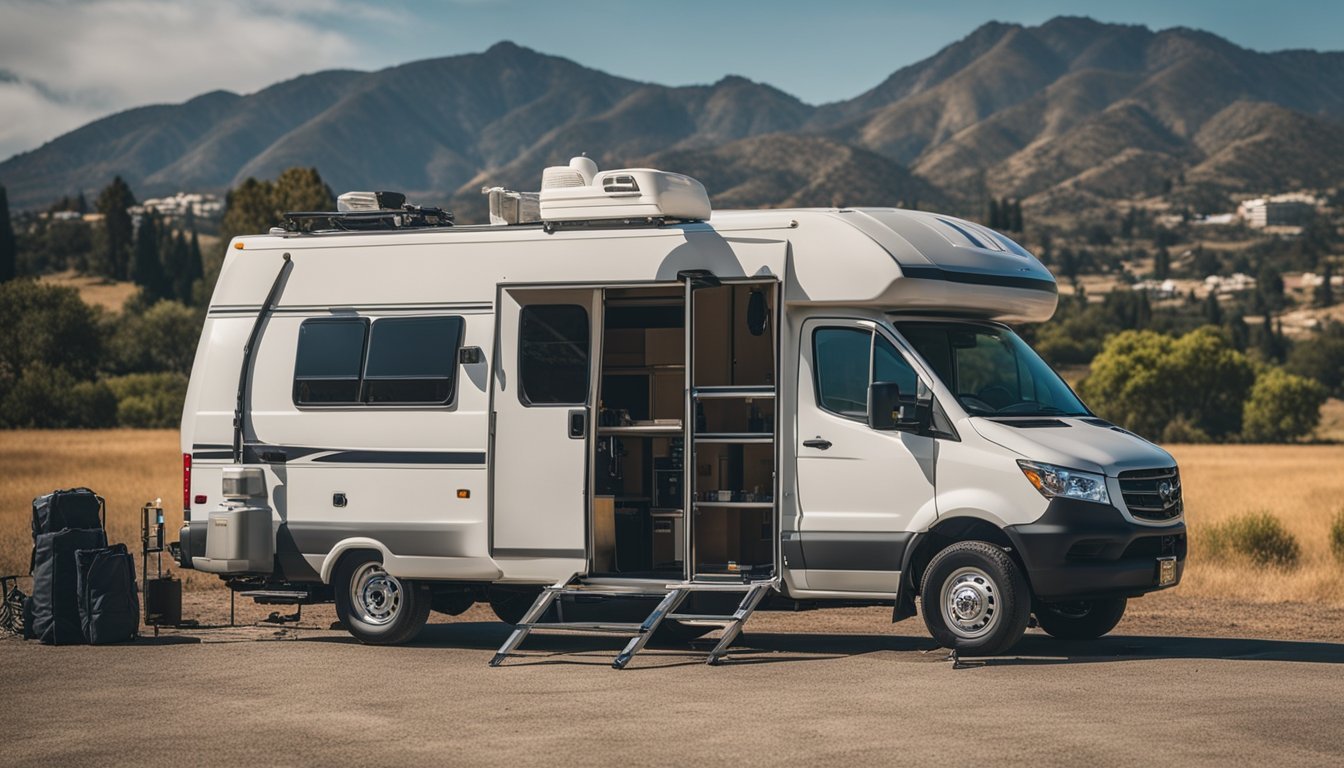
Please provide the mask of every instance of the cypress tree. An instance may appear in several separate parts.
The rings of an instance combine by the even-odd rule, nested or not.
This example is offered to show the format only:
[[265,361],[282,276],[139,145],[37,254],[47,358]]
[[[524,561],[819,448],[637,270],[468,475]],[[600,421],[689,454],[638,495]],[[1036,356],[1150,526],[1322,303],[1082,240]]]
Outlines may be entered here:
[[104,224],[107,235],[102,267],[103,273],[116,279],[127,279],[130,273],[129,264],[134,241],[134,231],[132,219],[128,209],[135,204],[135,199],[128,185],[120,176],[116,176],[112,182],[100,193],[96,203],[97,210],[104,215]]
[[1206,298],[1204,315],[1208,323],[1212,325],[1222,325],[1222,314],[1216,291],[1210,290]]
[[991,197],[988,202],[987,217],[987,226],[992,229],[999,229],[1000,225],[1001,217],[999,204],[996,198]]
[[9,211],[7,197],[7,192],[4,186],[0,184],[0,283],[13,279],[17,274],[17,246]]
[[1321,285],[1317,287],[1316,294],[1316,298],[1318,306],[1323,307],[1329,307],[1333,305],[1333,289],[1331,283],[1333,275],[1333,268],[1331,262],[1327,261],[1325,263],[1322,277],[1323,281]]
[[197,230],[192,228],[186,259],[181,272],[180,281],[179,297],[184,304],[192,305],[194,299],[194,285],[204,279],[204,268]]
[[134,253],[130,277],[135,283],[141,287],[146,297],[152,301],[164,297],[164,278],[160,252],[159,227],[158,214],[152,211],[147,211],[142,215],[135,241]]

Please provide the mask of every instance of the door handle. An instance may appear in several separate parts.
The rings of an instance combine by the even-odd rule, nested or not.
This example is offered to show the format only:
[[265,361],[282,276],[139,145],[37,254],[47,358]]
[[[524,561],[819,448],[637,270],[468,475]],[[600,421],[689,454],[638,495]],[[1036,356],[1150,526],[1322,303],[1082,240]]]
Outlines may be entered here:
[[831,442],[823,438],[818,437],[816,438],[803,441],[803,446],[811,448],[816,448],[822,450],[828,449],[832,446]]
[[572,439],[583,439],[586,435],[587,413],[587,409],[575,409],[568,412],[568,436]]

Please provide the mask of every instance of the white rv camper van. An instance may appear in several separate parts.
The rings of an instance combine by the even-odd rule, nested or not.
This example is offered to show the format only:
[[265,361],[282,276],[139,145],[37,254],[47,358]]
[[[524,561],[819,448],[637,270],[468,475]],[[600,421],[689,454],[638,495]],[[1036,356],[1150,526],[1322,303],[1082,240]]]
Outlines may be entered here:
[[712,211],[702,185],[689,177],[647,169],[601,172],[585,157],[546,171],[540,195],[492,191],[496,225],[453,227],[449,216],[388,193],[343,194],[339,212],[290,214],[286,227],[232,241],[211,302],[193,368],[182,425],[186,514],[178,555],[182,567],[217,573],[234,589],[261,601],[334,601],[341,621],[365,643],[398,643],[414,638],[432,609],[453,615],[482,600],[516,628],[492,664],[517,651],[529,631],[547,629],[624,633],[631,641],[614,665],[622,668],[655,632],[682,638],[722,629],[709,661],[719,660],[755,608],[891,604],[895,621],[921,612],[935,640],[964,653],[1000,653],[1018,641],[1032,617],[1059,638],[1096,638],[1116,626],[1129,598],[1174,585],[1181,577],[1187,544],[1177,467],[1167,452],[1095,415],[1005,322],[1047,320],[1057,306],[1056,280],[1032,255],[1001,233],[947,215],[886,208]]

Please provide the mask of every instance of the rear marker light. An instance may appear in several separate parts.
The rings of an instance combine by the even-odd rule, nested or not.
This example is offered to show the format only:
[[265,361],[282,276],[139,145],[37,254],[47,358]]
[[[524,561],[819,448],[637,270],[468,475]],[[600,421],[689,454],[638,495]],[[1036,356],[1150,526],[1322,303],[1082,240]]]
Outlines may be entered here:
[[194,498],[194,503],[198,505],[205,504],[207,501],[207,495],[196,495]]
[[183,453],[183,473],[182,477],[183,487],[183,497],[184,513],[189,517],[189,513],[191,505],[191,474],[192,456],[188,453]]

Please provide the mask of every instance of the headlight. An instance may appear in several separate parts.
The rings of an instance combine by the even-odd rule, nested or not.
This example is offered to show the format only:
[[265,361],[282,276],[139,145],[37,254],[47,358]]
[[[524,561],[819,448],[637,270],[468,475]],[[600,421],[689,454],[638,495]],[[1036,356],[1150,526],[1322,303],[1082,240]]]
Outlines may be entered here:
[[1046,498],[1071,498],[1106,504],[1110,504],[1104,475],[1074,470],[1047,464],[1019,460],[1018,463],[1027,480]]

